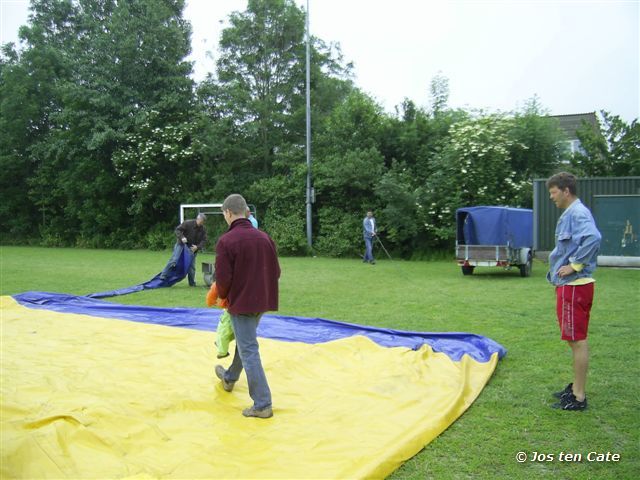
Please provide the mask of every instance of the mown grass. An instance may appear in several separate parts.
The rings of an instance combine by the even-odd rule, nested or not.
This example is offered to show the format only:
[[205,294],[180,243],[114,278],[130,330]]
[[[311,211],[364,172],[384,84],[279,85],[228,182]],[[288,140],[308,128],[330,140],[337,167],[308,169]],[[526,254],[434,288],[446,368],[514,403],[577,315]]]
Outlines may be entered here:
[[[555,318],[553,289],[544,280],[546,264],[537,261],[531,278],[520,278],[516,270],[509,272],[491,268],[478,268],[473,276],[464,277],[452,261],[410,262],[381,260],[374,267],[355,260],[316,258],[281,258],[282,272],[280,314],[328,318],[348,322],[418,331],[465,331],[485,335],[504,345],[509,350],[479,398],[457,422],[389,477],[393,479],[472,478],[633,479],[640,473],[639,399],[640,270],[601,268],[597,271],[596,295],[590,329],[591,362],[588,388],[589,408],[586,412],[561,412],[548,407],[554,401],[549,393],[565,386],[572,378],[570,349],[560,340]],[[0,291],[4,296],[31,290],[85,294],[133,285],[149,279],[163,267],[170,252],[85,250],[2,247]],[[203,307],[205,288],[189,288],[185,281],[169,289],[146,291],[110,300],[119,303],[162,306],[184,306]],[[619,462],[588,462],[588,452],[620,454]],[[582,462],[560,462],[559,453],[582,453]],[[553,462],[530,462],[533,452],[555,455]],[[526,452],[530,460],[521,464],[516,461],[517,452]],[[213,260],[213,256],[202,254],[198,261]]]

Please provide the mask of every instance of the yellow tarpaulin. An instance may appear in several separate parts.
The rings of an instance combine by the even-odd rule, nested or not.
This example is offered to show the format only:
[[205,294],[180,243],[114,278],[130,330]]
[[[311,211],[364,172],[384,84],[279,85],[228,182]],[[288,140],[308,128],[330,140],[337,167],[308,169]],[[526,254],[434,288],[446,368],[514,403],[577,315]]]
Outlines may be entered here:
[[425,345],[416,351],[403,347],[383,347],[360,335],[314,345],[260,338],[261,355],[273,396],[274,417],[266,420],[242,417],[241,410],[251,404],[244,374],[231,394],[224,391],[213,371],[217,362],[229,366],[230,357],[221,362],[215,358],[215,333],[22,307],[12,297],[2,297],[1,446],[1,478],[271,478],[286,479],[353,478],[383,478],[420,450],[459,417],[477,397],[495,369],[499,356],[494,353],[489,362],[477,362],[466,355],[457,362]]

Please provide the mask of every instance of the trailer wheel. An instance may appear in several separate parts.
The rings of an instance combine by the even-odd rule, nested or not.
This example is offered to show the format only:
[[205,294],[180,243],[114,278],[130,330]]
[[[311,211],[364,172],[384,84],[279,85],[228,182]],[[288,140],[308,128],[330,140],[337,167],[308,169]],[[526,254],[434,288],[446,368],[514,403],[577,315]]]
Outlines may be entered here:
[[523,277],[527,277],[531,276],[532,268],[532,255],[530,252],[527,257],[527,261],[524,265],[520,265],[519,267],[520,271],[520,276]]
[[462,274],[465,275],[472,275],[475,267],[473,266],[463,266],[461,267],[462,271]]

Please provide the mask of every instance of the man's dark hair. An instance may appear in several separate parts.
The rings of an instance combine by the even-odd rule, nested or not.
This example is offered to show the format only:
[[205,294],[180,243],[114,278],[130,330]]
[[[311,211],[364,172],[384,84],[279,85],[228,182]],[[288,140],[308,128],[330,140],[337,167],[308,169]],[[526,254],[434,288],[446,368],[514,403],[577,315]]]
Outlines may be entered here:
[[247,204],[245,200],[241,195],[237,194],[230,194],[224,201],[222,207],[222,211],[230,210],[234,215],[245,215],[247,208]]
[[570,189],[568,190],[573,196],[577,195],[577,180],[576,176],[570,173],[566,172],[562,172],[552,175],[546,182],[546,186],[548,190],[552,187],[556,187],[560,190]]

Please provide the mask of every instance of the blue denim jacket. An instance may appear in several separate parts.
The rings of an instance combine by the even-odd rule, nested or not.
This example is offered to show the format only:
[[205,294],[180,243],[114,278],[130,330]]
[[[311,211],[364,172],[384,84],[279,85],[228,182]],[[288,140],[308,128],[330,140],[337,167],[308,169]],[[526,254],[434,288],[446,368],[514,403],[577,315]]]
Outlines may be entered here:
[[365,239],[368,238],[372,238],[375,231],[375,218],[372,217],[371,220],[369,217],[365,217],[363,221],[363,235]]
[[[601,235],[590,212],[578,198],[564,211],[558,220],[555,233],[556,245],[549,257],[549,271],[547,275],[547,280],[554,285],[558,286],[568,284],[578,279],[591,277],[596,268],[597,255],[600,247]],[[560,278],[557,273],[560,267],[571,263],[584,264],[584,269],[569,276]]]

